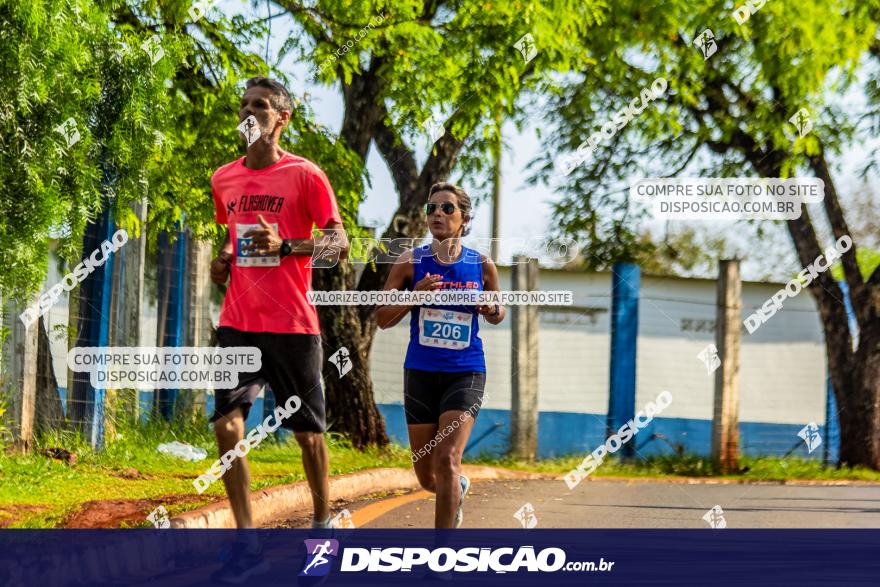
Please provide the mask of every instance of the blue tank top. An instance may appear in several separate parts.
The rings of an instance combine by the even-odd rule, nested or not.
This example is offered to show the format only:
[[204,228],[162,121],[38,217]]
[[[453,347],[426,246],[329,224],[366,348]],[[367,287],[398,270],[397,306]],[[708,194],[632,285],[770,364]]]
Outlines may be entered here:
[[[404,365],[405,368],[441,372],[486,372],[482,342],[478,335],[479,327],[479,316],[475,306],[433,305],[412,307],[410,322],[410,340]],[[410,289],[428,273],[442,275],[442,287],[436,291],[455,290],[483,290],[483,271],[480,252],[463,246],[459,260],[449,265],[438,263],[428,245],[413,249],[413,278]]]

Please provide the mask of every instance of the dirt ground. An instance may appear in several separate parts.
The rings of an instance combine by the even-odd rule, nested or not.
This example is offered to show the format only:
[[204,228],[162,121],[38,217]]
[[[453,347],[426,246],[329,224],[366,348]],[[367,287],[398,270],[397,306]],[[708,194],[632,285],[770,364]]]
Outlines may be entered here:
[[160,504],[169,510],[172,505],[206,501],[204,497],[196,495],[168,495],[160,498],[148,499],[130,499],[96,500],[83,503],[78,511],[71,515],[61,527],[68,528],[111,528],[143,526],[148,515]]

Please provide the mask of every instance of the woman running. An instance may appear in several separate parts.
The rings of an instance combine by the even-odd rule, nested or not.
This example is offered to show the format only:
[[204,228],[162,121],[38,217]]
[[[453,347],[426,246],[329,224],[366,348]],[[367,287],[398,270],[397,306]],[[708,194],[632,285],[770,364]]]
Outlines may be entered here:
[[[460,473],[461,459],[476,416],[482,403],[486,377],[486,370],[482,343],[478,335],[480,314],[490,324],[498,324],[504,319],[505,310],[501,305],[398,305],[380,306],[377,310],[378,327],[391,328],[410,312],[410,340],[404,366],[404,405],[415,473],[422,487],[436,494],[435,528],[458,528],[463,521],[462,504],[470,484],[468,478]],[[499,291],[498,272],[492,260],[477,251],[461,246],[461,237],[468,235],[472,207],[470,197],[462,188],[450,183],[437,183],[430,188],[426,206],[427,222],[433,238],[432,243],[403,253],[392,268],[384,290],[410,289],[414,291],[458,290]]]

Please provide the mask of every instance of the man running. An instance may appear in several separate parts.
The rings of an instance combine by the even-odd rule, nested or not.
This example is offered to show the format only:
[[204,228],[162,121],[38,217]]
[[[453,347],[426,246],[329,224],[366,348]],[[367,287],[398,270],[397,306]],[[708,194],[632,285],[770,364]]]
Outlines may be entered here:
[[329,559],[325,556],[328,554],[333,554],[330,539],[322,543],[317,544],[311,554],[315,557],[310,564],[305,567],[302,572],[303,575],[308,575],[308,573],[311,569],[329,562]]
[[[490,324],[497,325],[504,319],[505,311],[501,305],[443,305],[421,306],[390,305],[377,308],[377,324],[384,329],[395,325],[410,312],[410,340],[404,365],[404,404],[415,472],[422,487],[436,494],[435,528],[459,527],[463,519],[462,505],[470,484],[468,478],[460,473],[461,459],[476,416],[481,406],[486,379],[485,359],[479,335],[479,314]],[[468,235],[472,207],[470,198],[463,188],[450,183],[438,183],[430,188],[426,212],[433,243],[403,253],[392,268],[385,285],[385,290],[435,291],[439,289],[481,291],[499,291],[498,270],[492,260],[479,252],[461,245],[461,237]]]
[[[279,407],[295,394],[302,402],[301,408],[279,424],[292,431],[302,450],[302,463],[312,495],[315,528],[330,527],[328,453],[324,440],[325,410],[321,378],[323,355],[317,312],[306,297],[311,285],[310,257],[331,247],[344,259],[348,246],[332,188],[325,174],[314,163],[280,149],[279,139],[292,114],[292,99],[283,85],[276,81],[258,76],[247,81],[238,116],[247,134],[247,155],[216,170],[211,180],[218,224],[228,225],[226,242],[211,266],[211,280],[220,285],[230,279],[219,318],[218,341],[220,347],[250,346],[259,348],[262,354],[260,371],[241,374],[235,388],[215,391],[215,413],[211,416],[221,456],[244,438],[246,418],[261,389],[269,382]],[[254,532],[243,532],[226,564],[214,578],[224,582],[239,582],[267,568]],[[253,528],[247,459],[238,457],[223,478],[238,529]],[[316,240],[311,237],[314,226],[321,228],[324,236]]]

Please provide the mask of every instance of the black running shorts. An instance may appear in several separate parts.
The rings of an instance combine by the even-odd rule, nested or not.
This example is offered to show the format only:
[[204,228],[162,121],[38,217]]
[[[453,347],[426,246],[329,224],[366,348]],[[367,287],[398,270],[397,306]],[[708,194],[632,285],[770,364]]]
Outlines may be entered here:
[[413,369],[404,369],[404,405],[407,424],[437,424],[442,413],[453,410],[469,411],[475,418],[481,407],[486,380],[486,374],[482,372],[463,372],[459,373],[441,372],[432,372]]
[[263,385],[268,383],[272,390],[276,406],[283,406],[292,395],[298,396],[303,404],[291,417],[283,419],[281,426],[297,432],[324,432],[326,427],[324,399],[322,385],[322,341],[319,335],[244,332],[230,327],[221,327],[217,330],[219,347],[254,346],[262,352],[261,367],[257,372],[241,372],[236,388],[215,390],[215,410],[210,420],[214,422],[240,406],[245,420]]

